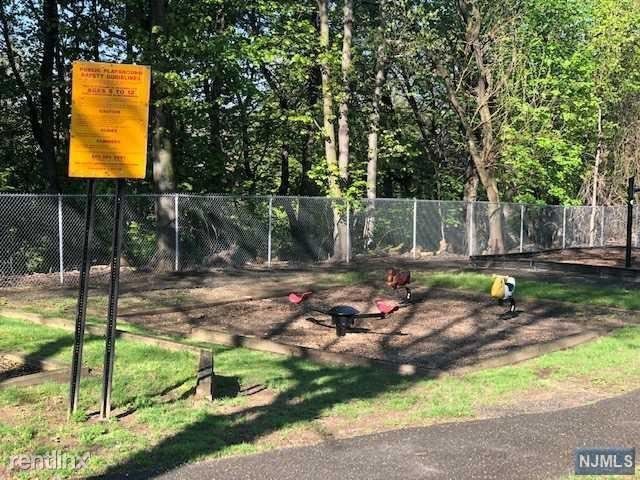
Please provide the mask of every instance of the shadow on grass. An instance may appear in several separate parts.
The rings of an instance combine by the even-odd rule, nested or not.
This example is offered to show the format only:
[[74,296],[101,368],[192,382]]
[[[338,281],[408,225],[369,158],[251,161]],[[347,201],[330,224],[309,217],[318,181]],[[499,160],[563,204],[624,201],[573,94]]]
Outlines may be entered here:
[[[163,440],[152,448],[135,453],[121,464],[110,468],[105,472],[106,478],[121,478],[126,474],[130,478],[148,478],[174,469],[184,464],[208,457],[224,456],[277,432],[319,419],[335,406],[356,400],[371,400],[391,391],[401,392],[412,385],[414,381],[379,369],[358,367],[312,367],[297,359],[287,358],[278,363],[286,372],[286,377],[291,380],[291,387],[279,393],[269,404],[249,407],[229,414],[206,413],[174,435]],[[512,348],[522,348],[540,341],[538,337],[529,338],[525,333],[515,344],[508,348],[502,343],[505,339],[517,337],[520,332],[538,328],[559,329],[559,325],[539,324],[550,318],[573,318],[578,312],[570,305],[537,306],[525,314],[506,320],[492,313],[492,308],[480,296],[429,289],[415,296],[415,303],[404,310],[406,314],[396,324],[394,330],[381,337],[362,335],[380,346],[387,356],[400,358],[407,348],[415,348],[418,353],[413,357],[416,362],[445,371],[464,365],[474,364],[481,357],[490,358]],[[449,301],[452,294],[456,301],[464,300],[474,306],[442,319],[439,325],[401,346],[395,345],[392,339],[419,320],[421,310],[430,306],[424,302]],[[292,321],[291,317],[281,320],[280,330],[286,330]],[[464,332],[452,336],[453,329],[465,326]],[[569,335],[571,331],[559,332],[559,336]]]
[[357,367],[342,368],[330,367],[315,369],[304,368],[303,363],[294,359],[286,359],[281,364],[289,373],[295,384],[290,388],[282,392],[268,405],[249,407],[238,412],[226,415],[207,414],[175,435],[166,439],[151,449],[136,453],[123,464],[110,468],[105,474],[95,478],[121,478],[126,474],[128,478],[147,478],[172,470],[181,465],[200,458],[213,455],[226,449],[255,441],[269,434],[297,424],[320,418],[325,411],[341,403],[356,399],[364,400],[374,398],[391,389],[408,386],[410,382],[405,378],[386,372]]

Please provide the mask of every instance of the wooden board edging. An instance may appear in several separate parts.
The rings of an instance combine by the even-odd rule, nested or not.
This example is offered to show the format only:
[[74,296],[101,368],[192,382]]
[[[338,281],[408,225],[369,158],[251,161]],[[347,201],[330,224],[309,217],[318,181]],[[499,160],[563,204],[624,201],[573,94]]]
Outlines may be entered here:
[[[184,337],[189,340],[233,347],[238,347],[308,360],[324,364],[334,365],[355,366],[374,368],[378,367],[399,375],[433,378],[444,376],[457,376],[485,369],[503,367],[530,360],[545,354],[578,346],[607,334],[611,331],[605,329],[580,333],[535,345],[531,345],[482,360],[471,366],[463,366],[450,369],[436,369],[420,364],[408,362],[396,362],[346,353],[330,352],[313,348],[287,344],[252,336],[194,327],[190,335]],[[0,315],[11,316],[46,325],[73,330],[73,324],[67,320],[56,318],[43,318],[39,315],[12,310],[0,309]],[[177,342],[144,335],[118,331],[119,336],[158,346],[162,343],[173,344],[181,349],[200,352],[201,348]],[[99,328],[93,324],[91,328]]]

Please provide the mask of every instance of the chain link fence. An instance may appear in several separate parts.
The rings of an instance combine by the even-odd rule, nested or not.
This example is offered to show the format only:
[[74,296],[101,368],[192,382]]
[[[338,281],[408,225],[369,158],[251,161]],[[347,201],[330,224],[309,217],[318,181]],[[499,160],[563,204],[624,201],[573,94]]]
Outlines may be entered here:
[[[130,195],[126,197],[122,264],[124,269],[139,272],[193,271],[239,267],[274,267],[282,265],[302,265],[333,261],[343,262],[372,257],[403,257],[421,259],[432,257],[481,255],[495,253],[495,239],[499,237],[504,253],[533,252],[563,248],[624,245],[626,228],[626,206],[575,207],[474,203],[404,199],[383,199],[350,201],[320,197],[242,197],[211,195],[172,194],[168,195]],[[15,286],[45,279],[67,284],[76,283],[81,260],[86,201],[84,195],[52,195],[0,194],[0,286]],[[111,247],[113,196],[99,195],[96,200],[94,236],[91,247],[92,275],[107,274]],[[633,245],[638,246],[640,222],[635,216]]]

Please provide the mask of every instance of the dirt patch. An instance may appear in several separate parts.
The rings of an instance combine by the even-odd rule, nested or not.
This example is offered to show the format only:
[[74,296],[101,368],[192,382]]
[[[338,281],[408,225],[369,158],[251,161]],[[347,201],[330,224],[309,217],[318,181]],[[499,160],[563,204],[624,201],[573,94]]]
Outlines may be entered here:
[[554,383],[552,388],[527,391],[524,395],[520,393],[515,397],[507,400],[498,405],[494,405],[481,408],[477,411],[478,418],[492,418],[552,411],[578,407],[599,401],[620,394],[620,392],[602,391],[595,389],[586,382],[582,383],[565,379],[560,383]]
[[538,377],[539,378],[544,379],[549,377],[554,373],[555,369],[551,367],[544,367],[539,369],[535,372]]
[[14,360],[4,355],[0,354],[0,382],[8,379],[39,372],[42,370],[37,367]]
[[[254,336],[279,342],[332,352],[347,353],[396,362],[413,362],[426,367],[445,370],[470,365],[528,346],[552,341],[587,332],[603,332],[622,325],[622,319],[606,310],[584,309],[577,306],[528,302],[519,303],[518,314],[512,318],[504,318],[505,308],[489,300],[486,296],[436,289],[414,289],[414,304],[382,319],[359,320],[354,329],[343,337],[337,337],[330,318],[291,304],[283,297],[225,304],[214,307],[182,308],[169,312],[142,313],[126,318],[129,322],[173,334],[189,334],[194,327]],[[345,303],[362,312],[375,312],[374,299],[389,296],[389,291],[381,291],[372,286],[362,285],[325,290],[316,294],[308,304],[322,309]],[[625,315],[625,322],[629,322],[634,315]]]

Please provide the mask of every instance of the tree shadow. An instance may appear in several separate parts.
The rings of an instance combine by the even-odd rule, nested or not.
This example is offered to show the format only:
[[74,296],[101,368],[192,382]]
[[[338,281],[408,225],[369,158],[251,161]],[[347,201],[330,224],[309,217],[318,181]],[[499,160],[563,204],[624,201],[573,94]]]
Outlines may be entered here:
[[[390,391],[401,391],[412,385],[414,381],[381,369],[358,367],[321,367],[317,369],[308,369],[300,360],[287,358],[280,363],[288,372],[286,376],[292,379],[293,385],[280,393],[267,405],[253,406],[228,414],[208,413],[173,436],[167,438],[152,448],[134,454],[121,464],[108,469],[104,478],[120,478],[125,474],[130,478],[150,478],[206,456],[225,455],[229,449],[257,441],[272,433],[306,422],[310,422],[323,417],[332,407],[349,401],[374,399]],[[487,309],[486,302],[477,305],[466,314],[449,320],[440,328],[414,339],[415,344],[428,338],[434,341],[435,349],[417,357],[420,363],[435,367],[432,377],[458,367],[461,360],[476,358],[482,349],[493,348],[493,344],[516,334],[518,330],[535,324],[553,313],[557,316],[558,312],[543,308],[507,323],[497,315],[494,321],[485,320],[476,324],[475,328],[460,338],[451,338],[444,334],[447,329]],[[406,325],[410,324],[413,316],[411,312],[402,323]],[[523,342],[518,348],[537,342]],[[565,314],[570,314],[572,309],[568,306]],[[387,344],[391,352],[395,348]],[[382,344],[388,338],[383,337]]]
[[[284,375],[292,380],[292,386],[278,393],[270,404],[249,407],[226,414],[207,413],[174,435],[165,439],[151,448],[133,454],[121,464],[109,468],[101,478],[149,478],[207,456],[227,455],[229,449],[257,441],[272,433],[321,418],[334,406],[350,401],[375,399],[391,390],[401,391],[413,384],[411,380],[378,368],[350,367],[321,367],[310,369],[298,359],[288,358],[279,363],[288,372]],[[517,345],[505,346],[502,342],[515,336],[523,329],[536,327],[538,323],[551,317],[573,317],[580,307],[552,305],[525,305],[519,316],[504,320],[498,313],[492,317],[485,312],[492,307],[483,296],[433,289],[426,289],[414,295],[414,303],[405,309],[405,314],[391,331],[377,337],[368,337],[387,353],[386,358],[403,358],[403,349],[432,343],[430,350],[414,356],[412,360],[433,370],[432,377],[464,365],[472,365],[481,358],[491,358],[507,351],[543,342],[522,338]],[[401,348],[391,341],[415,321],[421,308],[428,308],[428,301],[447,296],[473,302],[473,306],[460,314],[447,317],[441,324],[422,335],[417,335]],[[232,396],[259,391],[263,386],[253,386],[242,389],[231,380],[225,387],[226,380],[220,383],[222,396]],[[449,330],[466,321],[468,328],[463,335],[452,336]],[[283,326],[277,330],[284,331],[294,320],[293,316],[283,320]],[[334,340],[323,349],[330,348]]]
[[393,388],[400,388],[411,384],[405,378],[382,371],[358,367],[328,367],[312,370],[305,368],[299,360],[288,358],[281,363],[295,383],[292,387],[282,392],[268,405],[254,406],[226,415],[207,414],[175,435],[164,440],[149,450],[141,451],[131,456],[122,464],[111,468],[97,478],[122,478],[125,474],[129,478],[149,478],[168,471],[193,460],[218,453],[227,448],[255,441],[271,433],[296,424],[320,418],[325,411],[338,404],[355,399],[372,399]]

